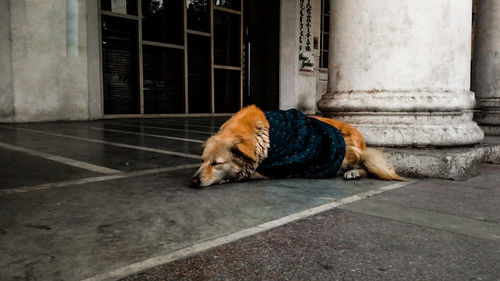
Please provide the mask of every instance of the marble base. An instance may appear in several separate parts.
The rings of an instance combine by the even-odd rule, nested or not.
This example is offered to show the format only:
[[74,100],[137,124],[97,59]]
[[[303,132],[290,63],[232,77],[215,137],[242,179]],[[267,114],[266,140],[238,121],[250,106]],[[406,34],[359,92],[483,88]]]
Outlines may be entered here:
[[465,179],[475,175],[480,165],[484,163],[500,163],[500,140],[493,142],[483,142],[472,147],[437,149],[419,149],[397,148],[380,148],[385,154],[388,161],[392,163],[397,173],[407,177],[430,178],[437,178],[459,180]]
[[475,122],[472,121],[472,113],[452,112],[349,112],[335,113],[331,112],[325,116],[352,124],[362,132],[368,145],[375,146],[398,147],[444,147],[468,145],[478,143],[483,139],[484,135],[482,131]]

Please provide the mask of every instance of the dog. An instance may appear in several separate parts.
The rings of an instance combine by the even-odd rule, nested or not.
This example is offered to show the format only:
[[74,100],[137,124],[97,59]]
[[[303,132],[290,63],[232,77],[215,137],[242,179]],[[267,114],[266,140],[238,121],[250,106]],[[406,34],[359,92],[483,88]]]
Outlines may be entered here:
[[[202,146],[202,164],[190,181],[192,187],[198,188],[212,185],[257,178],[298,176],[313,177],[330,177],[340,171],[346,180],[357,179],[371,174],[381,179],[402,181],[406,179],[396,174],[393,167],[386,161],[382,152],[372,148],[367,148],[363,135],[352,125],[333,119],[315,116],[309,117],[298,112],[277,111],[272,115],[268,112],[264,112],[255,105],[250,105],[240,110],[222,125],[219,131],[208,139]],[[262,168],[264,166],[276,166],[272,159],[278,159],[270,155],[270,151],[278,149],[271,142],[281,141],[282,138],[286,139],[282,149],[292,149],[292,153],[300,154],[297,167],[293,166],[297,161],[282,169],[278,169],[276,173]],[[299,119],[300,126],[312,124],[330,132],[330,135],[321,132],[304,137],[300,135],[288,136],[287,131],[279,136],[271,127],[270,121],[279,124],[274,126],[286,126],[296,123],[294,119],[290,121],[285,118]],[[332,136],[332,140],[340,138],[333,150],[332,154],[339,154],[335,157],[331,157],[323,152],[308,152],[301,153],[293,146],[298,143],[302,144],[313,140],[315,144],[325,144],[324,140],[317,135]],[[315,154],[315,163],[319,168],[311,172],[310,164],[303,161],[305,155]],[[281,157],[288,165],[295,154]],[[329,159],[333,161],[326,163],[317,163],[319,159]],[[286,171],[290,169],[294,171],[287,175]],[[274,121],[274,115],[278,121]],[[340,166],[331,169],[335,165]],[[325,175],[323,171],[329,172]],[[304,131],[302,127],[298,129]]]

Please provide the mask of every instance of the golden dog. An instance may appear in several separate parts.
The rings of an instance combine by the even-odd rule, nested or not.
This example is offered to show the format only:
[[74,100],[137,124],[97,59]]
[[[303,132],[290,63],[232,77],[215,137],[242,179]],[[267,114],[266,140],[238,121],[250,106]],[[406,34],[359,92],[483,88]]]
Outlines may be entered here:
[[[266,157],[269,146],[269,123],[264,112],[256,106],[252,105],[242,109],[222,125],[219,131],[208,139],[202,147],[202,164],[191,180],[191,186],[196,187],[202,187],[234,181],[238,181],[251,178],[263,178],[255,170]],[[365,177],[370,173],[384,180],[406,180],[396,174],[392,166],[388,164],[382,152],[371,148],[367,148],[362,134],[353,126],[340,121],[321,117],[313,117],[338,129],[343,135],[346,147],[345,155],[341,167],[344,172],[344,178],[350,180]]]

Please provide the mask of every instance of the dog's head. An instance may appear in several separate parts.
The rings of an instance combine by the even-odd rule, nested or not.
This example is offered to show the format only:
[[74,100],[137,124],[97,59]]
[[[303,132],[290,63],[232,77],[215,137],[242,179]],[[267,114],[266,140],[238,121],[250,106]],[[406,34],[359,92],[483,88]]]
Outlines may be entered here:
[[255,151],[255,144],[251,140],[240,137],[233,137],[214,135],[208,139],[202,147],[202,165],[191,179],[191,187],[204,187],[216,184],[220,184],[232,181],[240,180],[248,177],[255,169],[257,165],[257,157]]

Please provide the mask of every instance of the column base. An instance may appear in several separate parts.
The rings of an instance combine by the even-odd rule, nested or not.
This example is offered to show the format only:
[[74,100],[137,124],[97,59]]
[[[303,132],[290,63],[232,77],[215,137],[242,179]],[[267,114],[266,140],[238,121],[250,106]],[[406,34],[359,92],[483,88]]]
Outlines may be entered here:
[[416,89],[414,90],[398,90],[390,91],[384,90],[333,92],[326,93],[318,103],[318,107],[323,115],[352,124],[362,132],[367,143],[372,146],[403,147],[445,147],[470,145],[478,143],[484,138],[484,133],[473,120],[473,115],[470,111],[475,105],[474,93],[467,90]]
[[477,100],[480,111],[474,114],[474,119],[479,125],[486,135],[493,135],[500,136],[500,98],[480,98]]
[[448,147],[470,145],[478,143],[484,138],[484,134],[477,124],[472,121],[472,113],[454,112],[345,112],[337,113],[327,112],[326,116],[348,123],[354,126],[363,134],[368,145],[373,146],[398,147]]
[[497,137],[492,139],[487,139],[481,143],[472,147],[437,149],[390,148],[380,147],[384,152],[388,161],[392,163],[397,173],[401,175],[409,177],[427,178],[437,178],[457,180],[462,180],[476,175],[477,170],[481,164],[488,163],[500,163],[500,138]]
[[455,90],[433,89],[422,88],[424,89],[391,90],[349,91],[335,91],[326,93],[318,103],[318,108],[325,114],[332,112],[348,112],[352,111],[361,112],[404,112],[451,111],[458,111],[475,107],[475,98],[474,93],[468,90]]
[[494,136],[500,136],[500,125],[496,126],[480,125],[480,127],[483,131],[485,135]]

